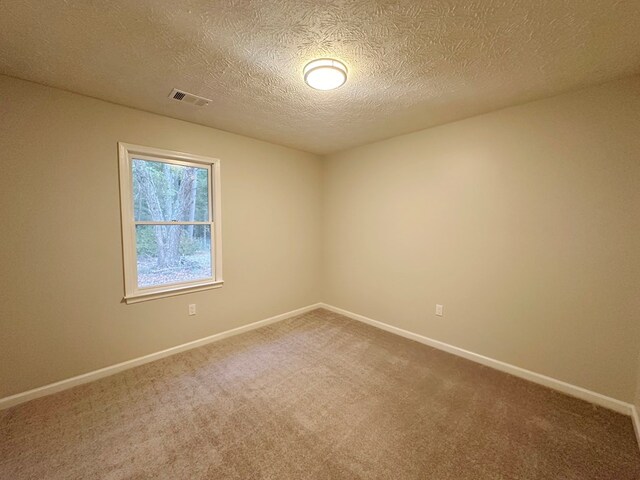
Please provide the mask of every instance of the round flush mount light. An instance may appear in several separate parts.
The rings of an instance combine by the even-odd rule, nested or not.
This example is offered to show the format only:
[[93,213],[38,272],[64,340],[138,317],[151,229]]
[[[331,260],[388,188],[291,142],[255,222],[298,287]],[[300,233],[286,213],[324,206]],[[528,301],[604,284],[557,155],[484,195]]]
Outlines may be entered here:
[[332,90],[341,86],[346,82],[347,76],[347,67],[342,63],[333,59],[318,59],[310,62],[304,67],[303,72],[305,82],[311,87],[318,90]]

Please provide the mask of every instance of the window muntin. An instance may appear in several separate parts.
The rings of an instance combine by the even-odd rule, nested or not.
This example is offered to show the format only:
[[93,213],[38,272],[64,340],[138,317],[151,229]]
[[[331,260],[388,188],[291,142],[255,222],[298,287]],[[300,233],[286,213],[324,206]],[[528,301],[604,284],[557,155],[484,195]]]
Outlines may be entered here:
[[222,285],[220,218],[219,160],[205,157],[120,143],[120,174],[125,280],[125,298],[127,303],[211,288]]

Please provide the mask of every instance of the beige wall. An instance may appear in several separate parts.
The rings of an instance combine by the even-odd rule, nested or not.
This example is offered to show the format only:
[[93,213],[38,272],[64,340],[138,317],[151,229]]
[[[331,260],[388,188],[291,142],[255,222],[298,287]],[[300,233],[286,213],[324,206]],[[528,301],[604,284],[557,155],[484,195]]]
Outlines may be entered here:
[[[640,78],[625,80],[353,149],[322,160],[314,155],[0,76],[3,95],[0,105],[1,204],[0,263],[0,398],[5,396],[216,333],[323,300],[331,304],[464,348],[624,400],[633,401],[638,375],[637,354],[640,266]],[[226,284],[222,289],[129,305],[121,303],[123,292],[117,168],[117,140],[222,158],[224,267]],[[445,318],[434,317],[434,303],[445,304]],[[187,317],[187,303],[198,304],[198,316]]]
[[[635,395],[634,400],[635,409],[636,408],[639,415],[640,415],[640,357],[639,360],[637,370],[637,382]],[[637,433],[639,437],[639,442],[640,440],[640,431]]]
[[[0,149],[2,172],[0,179],[0,266],[0,398],[8,395],[153,352],[318,302],[320,298],[320,258],[321,158],[263,142],[0,76]],[[117,141],[208,155],[221,158],[225,287],[221,289],[129,305],[122,304],[123,290],[119,207]],[[199,312],[194,318],[187,315],[187,304],[196,302]]]
[[[640,270],[640,78],[636,77],[356,148],[327,158],[325,165],[324,210],[324,302],[460,347],[629,402],[633,401],[636,381]],[[445,315],[442,319],[433,315],[435,303],[444,304]]]

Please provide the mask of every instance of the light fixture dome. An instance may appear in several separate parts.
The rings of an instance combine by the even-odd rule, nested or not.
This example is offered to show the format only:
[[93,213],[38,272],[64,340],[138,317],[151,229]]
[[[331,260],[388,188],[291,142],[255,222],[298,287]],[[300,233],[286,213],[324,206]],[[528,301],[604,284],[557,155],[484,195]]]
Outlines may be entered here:
[[318,59],[310,62],[304,67],[303,72],[305,82],[311,87],[318,90],[333,90],[343,85],[347,79],[347,69],[345,65],[339,61],[332,59]]

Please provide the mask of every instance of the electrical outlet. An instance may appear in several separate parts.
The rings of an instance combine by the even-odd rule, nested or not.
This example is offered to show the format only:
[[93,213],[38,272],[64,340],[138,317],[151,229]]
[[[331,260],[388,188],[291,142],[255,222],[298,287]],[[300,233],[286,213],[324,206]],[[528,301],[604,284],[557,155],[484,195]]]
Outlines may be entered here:
[[188,314],[191,316],[196,315],[196,304],[189,304],[188,310]]
[[437,304],[436,305],[435,314],[438,316],[443,316],[443,305]]

